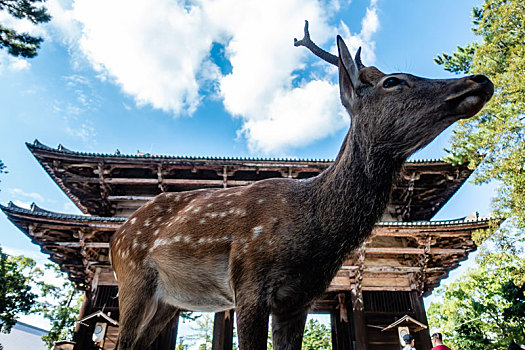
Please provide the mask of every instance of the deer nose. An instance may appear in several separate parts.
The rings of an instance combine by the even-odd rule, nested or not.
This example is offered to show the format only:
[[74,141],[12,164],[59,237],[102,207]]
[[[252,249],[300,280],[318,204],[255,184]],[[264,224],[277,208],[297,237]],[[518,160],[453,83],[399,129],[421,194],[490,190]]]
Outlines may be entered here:
[[481,75],[480,74],[476,75],[471,75],[468,79],[473,81],[479,84],[484,85],[489,83],[490,81],[485,75]]

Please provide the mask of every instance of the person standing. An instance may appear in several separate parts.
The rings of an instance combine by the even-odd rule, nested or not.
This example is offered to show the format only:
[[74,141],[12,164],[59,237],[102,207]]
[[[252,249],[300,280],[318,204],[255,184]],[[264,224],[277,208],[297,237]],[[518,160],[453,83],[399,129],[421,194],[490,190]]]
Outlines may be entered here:
[[401,350],[416,350],[414,346],[415,346],[415,338],[410,334],[406,334],[403,336],[403,340],[406,346]]
[[433,350],[451,350],[451,349],[443,344],[442,338],[442,334],[438,332],[436,332],[432,334],[432,342],[434,346],[432,349]]

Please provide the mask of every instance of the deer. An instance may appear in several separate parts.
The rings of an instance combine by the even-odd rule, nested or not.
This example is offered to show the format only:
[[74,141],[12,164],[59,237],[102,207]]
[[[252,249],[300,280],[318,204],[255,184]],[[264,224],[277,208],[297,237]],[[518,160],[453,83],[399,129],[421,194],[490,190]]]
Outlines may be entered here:
[[319,175],[307,179],[275,178],[258,181],[247,186],[218,189],[205,189],[160,194],[133,213],[113,236],[110,245],[110,256],[119,287],[120,328],[118,350],[147,348],[171,319],[182,310],[217,312],[234,309],[237,315],[237,332],[240,350],[266,350],[270,314],[273,346],[276,350],[300,350],[308,311],[314,301],[323,294],[348,255],[368,237],[387,206],[393,184],[407,158],[430,142],[454,122],[474,116],[492,97],[494,90],[492,82],[485,75],[472,75],[461,78],[434,80],[403,73],[385,74],[375,67],[362,65],[359,49],[353,59],[342,37],[337,36],[338,57],[321,49],[311,41],[306,21],[303,40],[295,40],[295,46],[305,46],[322,59],[338,67],[341,102],[351,118],[349,130],[333,163]]

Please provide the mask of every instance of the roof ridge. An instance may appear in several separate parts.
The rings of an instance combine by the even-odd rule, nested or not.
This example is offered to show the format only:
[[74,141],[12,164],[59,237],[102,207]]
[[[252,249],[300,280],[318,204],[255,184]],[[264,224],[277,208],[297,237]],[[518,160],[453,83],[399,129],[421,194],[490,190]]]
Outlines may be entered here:
[[[31,214],[40,216],[66,219],[70,219],[82,221],[102,221],[123,222],[128,218],[123,216],[117,216],[107,217],[92,215],[74,214],[70,214],[51,211],[39,207],[33,202],[30,209],[20,207],[10,201],[7,206],[0,205],[0,209],[4,212],[12,212],[22,214]],[[377,226],[403,226],[407,227],[420,226],[438,226],[460,224],[470,224],[487,222],[495,218],[489,216],[469,219],[465,217],[456,219],[430,221],[411,221],[407,222],[395,221],[381,221],[376,223]]]
[[[322,158],[308,158],[286,157],[248,157],[240,156],[236,157],[232,156],[198,156],[159,154],[154,154],[147,152],[137,152],[137,154],[126,154],[122,153],[117,149],[115,153],[101,153],[89,152],[73,151],[59,144],[57,148],[53,148],[42,143],[37,138],[32,143],[26,142],[26,145],[33,154],[33,149],[39,149],[53,152],[85,156],[111,157],[116,158],[158,159],[184,159],[207,160],[259,161],[276,161],[299,162],[315,162],[330,163],[334,161],[334,159]],[[433,159],[424,159],[408,160],[405,162],[411,164],[432,163],[445,163],[444,159],[437,158]]]

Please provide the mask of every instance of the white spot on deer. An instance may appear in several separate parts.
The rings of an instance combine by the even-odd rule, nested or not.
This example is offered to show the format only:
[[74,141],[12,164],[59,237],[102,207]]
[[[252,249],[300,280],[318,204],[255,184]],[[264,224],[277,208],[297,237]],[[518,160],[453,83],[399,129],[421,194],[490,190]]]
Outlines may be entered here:
[[187,206],[183,212],[188,212],[194,208],[192,207],[194,206],[190,205],[188,207]]
[[253,237],[254,239],[258,237],[262,231],[263,227],[264,226],[257,226],[252,229],[253,233]]
[[132,218],[130,221],[130,224],[135,224],[136,220],[136,218]]
[[162,245],[165,245],[170,243],[169,240],[165,239],[156,239],[154,243],[152,247],[151,247],[149,251],[151,252],[158,247]]
[[175,201],[179,201],[181,198],[181,196],[180,195],[176,195],[174,199]]
[[209,203],[208,202],[207,207],[211,207],[213,204],[214,203]]
[[146,219],[144,223],[145,228],[146,227],[149,227],[150,225],[151,224],[149,219]]
[[227,205],[231,205],[232,201],[230,200],[225,203]]
[[287,203],[287,202],[286,198],[281,198],[281,202],[283,203]]
[[155,221],[157,222],[157,223],[161,221],[162,219],[161,215],[160,217],[159,215]]
[[221,217],[225,217],[226,216],[226,212],[222,212],[218,215]]
[[154,236],[157,236],[159,234],[160,230],[158,229],[156,229],[153,233]]
[[235,210],[235,214],[240,216],[244,216],[246,215],[246,211],[245,209],[241,209],[239,208]]
[[198,213],[201,209],[202,208],[198,207],[194,209],[193,208],[193,213]]
[[134,241],[133,245],[133,249],[136,250],[139,245],[138,241]]
[[207,221],[203,218],[199,220],[200,225],[201,224],[203,224]]
[[264,199],[259,199],[258,201],[257,199],[257,204],[262,204],[264,201]]
[[183,239],[185,243],[189,243],[190,241],[190,237],[186,236],[183,238]]
[[197,243],[200,244],[204,243],[205,241],[205,239],[204,238],[200,238]]
[[234,208],[230,208],[228,212],[229,214],[233,214],[235,211],[235,209]]
[[212,218],[214,218],[218,216],[218,214],[216,213],[212,213],[208,215]]
[[209,237],[206,239],[207,244],[208,243],[213,243],[214,239]]
[[140,235],[143,233],[139,230],[137,230],[136,233],[136,235]]
[[179,242],[181,239],[181,237],[180,236],[176,236],[171,239],[175,242]]

